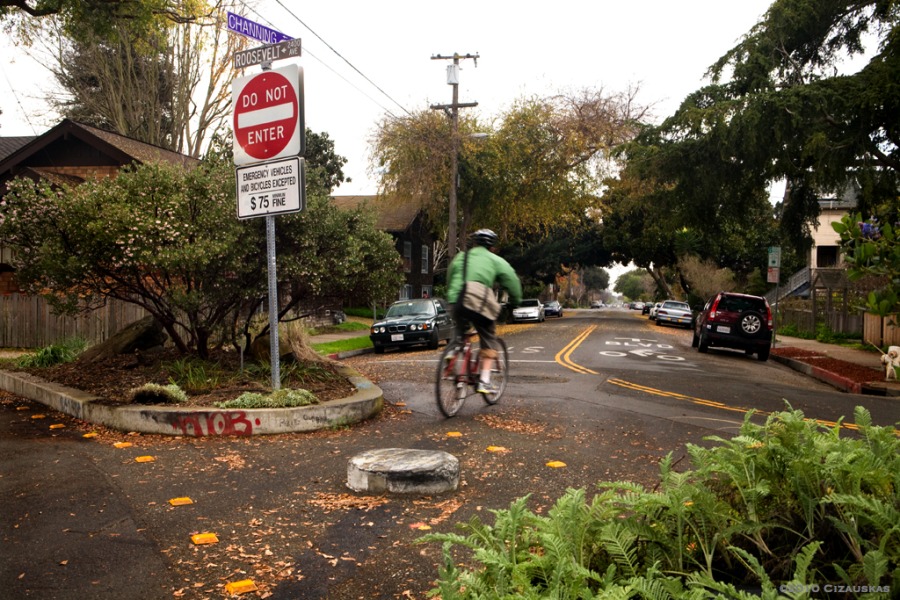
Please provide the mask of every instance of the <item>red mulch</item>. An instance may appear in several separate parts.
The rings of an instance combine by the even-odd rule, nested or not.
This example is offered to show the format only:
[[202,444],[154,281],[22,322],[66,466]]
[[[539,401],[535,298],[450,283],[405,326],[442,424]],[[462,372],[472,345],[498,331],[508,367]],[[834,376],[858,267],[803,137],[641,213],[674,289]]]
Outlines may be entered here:
[[771,354],[793,359],[822,369],[828,372],[836,374],[856,383],[866,383],[884,380],[884,372],[880,369],[872,368],[841,360],[832,358],[818,352],[792,347],[784,347],[771,350]]

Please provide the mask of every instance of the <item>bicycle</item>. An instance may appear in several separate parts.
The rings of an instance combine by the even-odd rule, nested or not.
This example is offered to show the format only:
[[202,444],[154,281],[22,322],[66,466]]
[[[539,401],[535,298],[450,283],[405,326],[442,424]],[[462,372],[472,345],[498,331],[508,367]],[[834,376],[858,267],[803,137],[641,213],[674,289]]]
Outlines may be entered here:
[[[471,331],[464,334],[462,338],[456,337],[449,341],[441,355],[437,369],[436,380],[436,398],[439,409],[447,417],[454,417],[462,407],[467,397],[474,394],[480,378],[479,357],[480,348],[473,343],[476,333]],[[508,380],[508,349],[503,339],[497,338],[501,348],[496,358],[491,374],[491,381],[497,391],[492,394],[481,394],[485,402],[490,405],[496,404],[502,396],[506,388]]]

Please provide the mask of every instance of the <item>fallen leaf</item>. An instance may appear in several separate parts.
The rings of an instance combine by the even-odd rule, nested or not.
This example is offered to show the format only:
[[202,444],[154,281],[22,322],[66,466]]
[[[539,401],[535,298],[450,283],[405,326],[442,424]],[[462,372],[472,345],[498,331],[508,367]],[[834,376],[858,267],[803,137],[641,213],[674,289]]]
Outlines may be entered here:
[[169,500],[169,504],[173,506],[180,506],[193,504],[193,500],[188,497],[176,497],[178,498],[173,498]]
[[446,432],[446,437],[462,437],[462,433],[457,431]]
[[140,456],[135,458],[135,462],[141,463],[154,462],[156,457],[152,456]]
[[36,414],[31,416],[31,419],[42,419],[46,418],[46,415],[42,414]]
[[490,452],[496,452],[500,453],[504,452],[508,452],[508,449],[504,447],[500,446],[493,446],[493,445],[487,447],[487,451]]
[[90,432],[82,435],[83,438],[87,438],[88,439],[98,437],[99,434],[96,432]]
[[53,424],[48,427],[51,429],[58,429],[65,428],[65,424],[59,423],[55,424]]
[[113,444],[114,447],[120,449],[127,448],[132,446],[134,445],[130,442],[117,442]]
[[559,461],[554,460],[547,463],[546,462],[546,466],[553,468],[562,468],[567,466],[565,462]]

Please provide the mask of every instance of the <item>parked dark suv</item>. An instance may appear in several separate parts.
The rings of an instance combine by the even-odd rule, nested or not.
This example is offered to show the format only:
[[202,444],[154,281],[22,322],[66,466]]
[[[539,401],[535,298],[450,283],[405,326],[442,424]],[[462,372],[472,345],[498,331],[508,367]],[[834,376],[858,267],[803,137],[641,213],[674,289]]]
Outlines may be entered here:
[[748,354],[756,353],[759,361],[768,360],[771,345],[773,324],[771,311],[766,299],[762,297],[728,292],[720,292],[709,299],[695,319],[692,346],[698,348],[699,352],[704,353],[711,347],[722,347],[743,350]]

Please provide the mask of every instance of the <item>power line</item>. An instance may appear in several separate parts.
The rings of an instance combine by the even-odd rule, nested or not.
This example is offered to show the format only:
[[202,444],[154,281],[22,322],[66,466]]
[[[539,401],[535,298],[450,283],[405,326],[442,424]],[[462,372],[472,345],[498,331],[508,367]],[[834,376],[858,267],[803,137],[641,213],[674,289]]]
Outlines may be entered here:
[[[408,110],[362,72],[300,18],[283,4],[280,0],[275,1],[298,22],[355,71],[382,94],[401,109],[408,115],[411,113]],[[343,76],[323,61],[304,48],[303,52],[316,59],[320,63],[372,101],[392,117],[396,117],[391,111],[366,93]],[[272,26],[271,22],[260,15],[258,11],[248,6],[242,2],[245,8],[256,15],[263,21]]]

